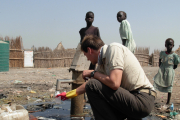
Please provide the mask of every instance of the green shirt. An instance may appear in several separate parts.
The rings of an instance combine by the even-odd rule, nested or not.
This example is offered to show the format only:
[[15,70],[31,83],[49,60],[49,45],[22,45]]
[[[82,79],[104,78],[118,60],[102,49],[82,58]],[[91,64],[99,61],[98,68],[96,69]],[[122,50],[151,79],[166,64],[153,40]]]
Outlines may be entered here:
[[166,54],[165,51],[161,51],[160,54],[161,64],[157,74],[155,75],[154,80],[154,87],[158,90],[162,92],[172,92],[173,83],[175,74],[174,68],[173,70],[174,65],[178,65],[180,62],[179,56],[175,53],[170,54]]
[[126,39],[127,40],[125,45],[128,49],[129,47],[129,49],[133,54],[135,52],[136,46],[135,42],[133,38],[133,33],[132,35],[131,27],[128,21],[127,20],[123,20],[121,23],[119,31],[120,33],[121,39]]

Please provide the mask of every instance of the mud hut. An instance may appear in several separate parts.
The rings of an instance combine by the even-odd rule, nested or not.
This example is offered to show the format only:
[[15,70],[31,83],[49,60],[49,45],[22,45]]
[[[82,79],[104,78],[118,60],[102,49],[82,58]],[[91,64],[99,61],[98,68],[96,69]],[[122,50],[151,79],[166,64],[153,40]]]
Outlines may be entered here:
[[58,50],[64,51],[65,49],[62,44],[62,42],[60,42],[55,49]]

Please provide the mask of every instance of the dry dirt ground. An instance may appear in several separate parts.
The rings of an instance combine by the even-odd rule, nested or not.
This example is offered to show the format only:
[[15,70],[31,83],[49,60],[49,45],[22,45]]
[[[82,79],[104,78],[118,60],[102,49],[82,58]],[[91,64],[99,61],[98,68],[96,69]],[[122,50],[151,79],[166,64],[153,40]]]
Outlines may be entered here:
[[[70,72],[69,73],[68,68],[22,68],[16,69],[12,68],[7,72],[0,72],[0,98],[7,97],[6,99],[0,99],[0,105],[4,103],[13,102],[23,105],[26,104],[33,102],[38,99],[40,99],[44,102],[54,100],[53,97],[56,87],[56,83],[57,79],[71,79],[72,77],[72,72]],[[66,84],[62,85],[62,91],[67,90],[71,88],[69,84]],[[3,97],[2,95],[3,93]]]
[[[72,72],[69,72],[68,68],[9,68],[11,69],[7,72],[0,72],[0,107],[3,103],[7,103],[14,102],[18,104],[24,105],[30,103],[31,103],[39,99],[43,101],[50,101],[54,100],[53,97],[54,92],[56,87],[55,87],[57,79],[71,79],[72,77]],[[171,99],[171,103],[174,103],[175,107],[175,108],[179,113],[180,105],[180,68],[175,69],[176,74],[175,77],[173,90]],[[160,115],[169,116],[169,113],[166,111],[161,111],[157,109],[161,107],[161,105],[165,105],[167,98],[167,93],[163,93],[157,92],[158,96],[155,102],[155,106],[153,111],[151,115]],[[153,67],[147,66],[149,67],[143,67],[144,70],[151,83],[153,83],[153,78],[157,72],[158,71],[158,67]],[[71,89],[71,85],[67,84],[63,84],[62,87],[62,91],[68,91]]]

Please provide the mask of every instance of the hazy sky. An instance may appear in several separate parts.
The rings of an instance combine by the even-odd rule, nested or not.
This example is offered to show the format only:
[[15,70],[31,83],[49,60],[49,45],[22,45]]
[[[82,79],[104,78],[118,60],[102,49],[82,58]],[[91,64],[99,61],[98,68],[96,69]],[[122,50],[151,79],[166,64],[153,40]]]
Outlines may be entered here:
[[49,47],[53,49],[61,42],[65,48],[76,48],[80,39],[79,31],[81,28],[86,26],[85,17],[86,12],[90,11],[94,12],[95,16],[93,24],[94,26],[99,27],[100,33],[102,39],[106,44],[110,44],[112,42],[121,42],[119,31],[119,27],[121,23],[117,22],[116,15],[118,11],[125,11],[127,14],[127,20],[130,22],[134,38],[135,41],[138,47],[149,47],[151,52],[155,49],[164,49],[165,40],[168,38],[173,38],[175,41],[175,46],[173,50],[175,50],[179,47],[180,43],[180,0],[114,0],[0,0],[0,37],[4,37],[7,36],[11,37],[16,38],[16,36],[22,36],[23,44],[25,49],[30,49],[33,45],[36,47]]

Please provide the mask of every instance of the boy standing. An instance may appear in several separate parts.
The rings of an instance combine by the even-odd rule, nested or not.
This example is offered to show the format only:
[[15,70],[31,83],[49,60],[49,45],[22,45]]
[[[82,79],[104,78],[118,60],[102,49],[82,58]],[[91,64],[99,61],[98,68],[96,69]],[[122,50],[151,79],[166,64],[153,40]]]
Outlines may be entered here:
[[[79,32],[81,38],[80,43],[82,42],[83,38],[87,35],[91,35],[96,36],[100,38],[100,33],[98,27],[93,26],[92,24],[94,20],[94,13],[91,11],[90,11],[86,13],[85,22],[86,20],[87,26],[85,28],[81,28],[81,30]],[[89,68],[90,70],[94,70],[95,69],[95,65],[91,65],[93,64],[91,63]]]
[[119,30],[123,45],[127,47],[132,53],[135,53],[136,46],[135,42],[133,38],[133,35],[131,30],[130,23],[126,20],[127,16],[125,12],[123,11],[119,11],[117,14],[117,18],[118,22],[122,23],[121,24]]

